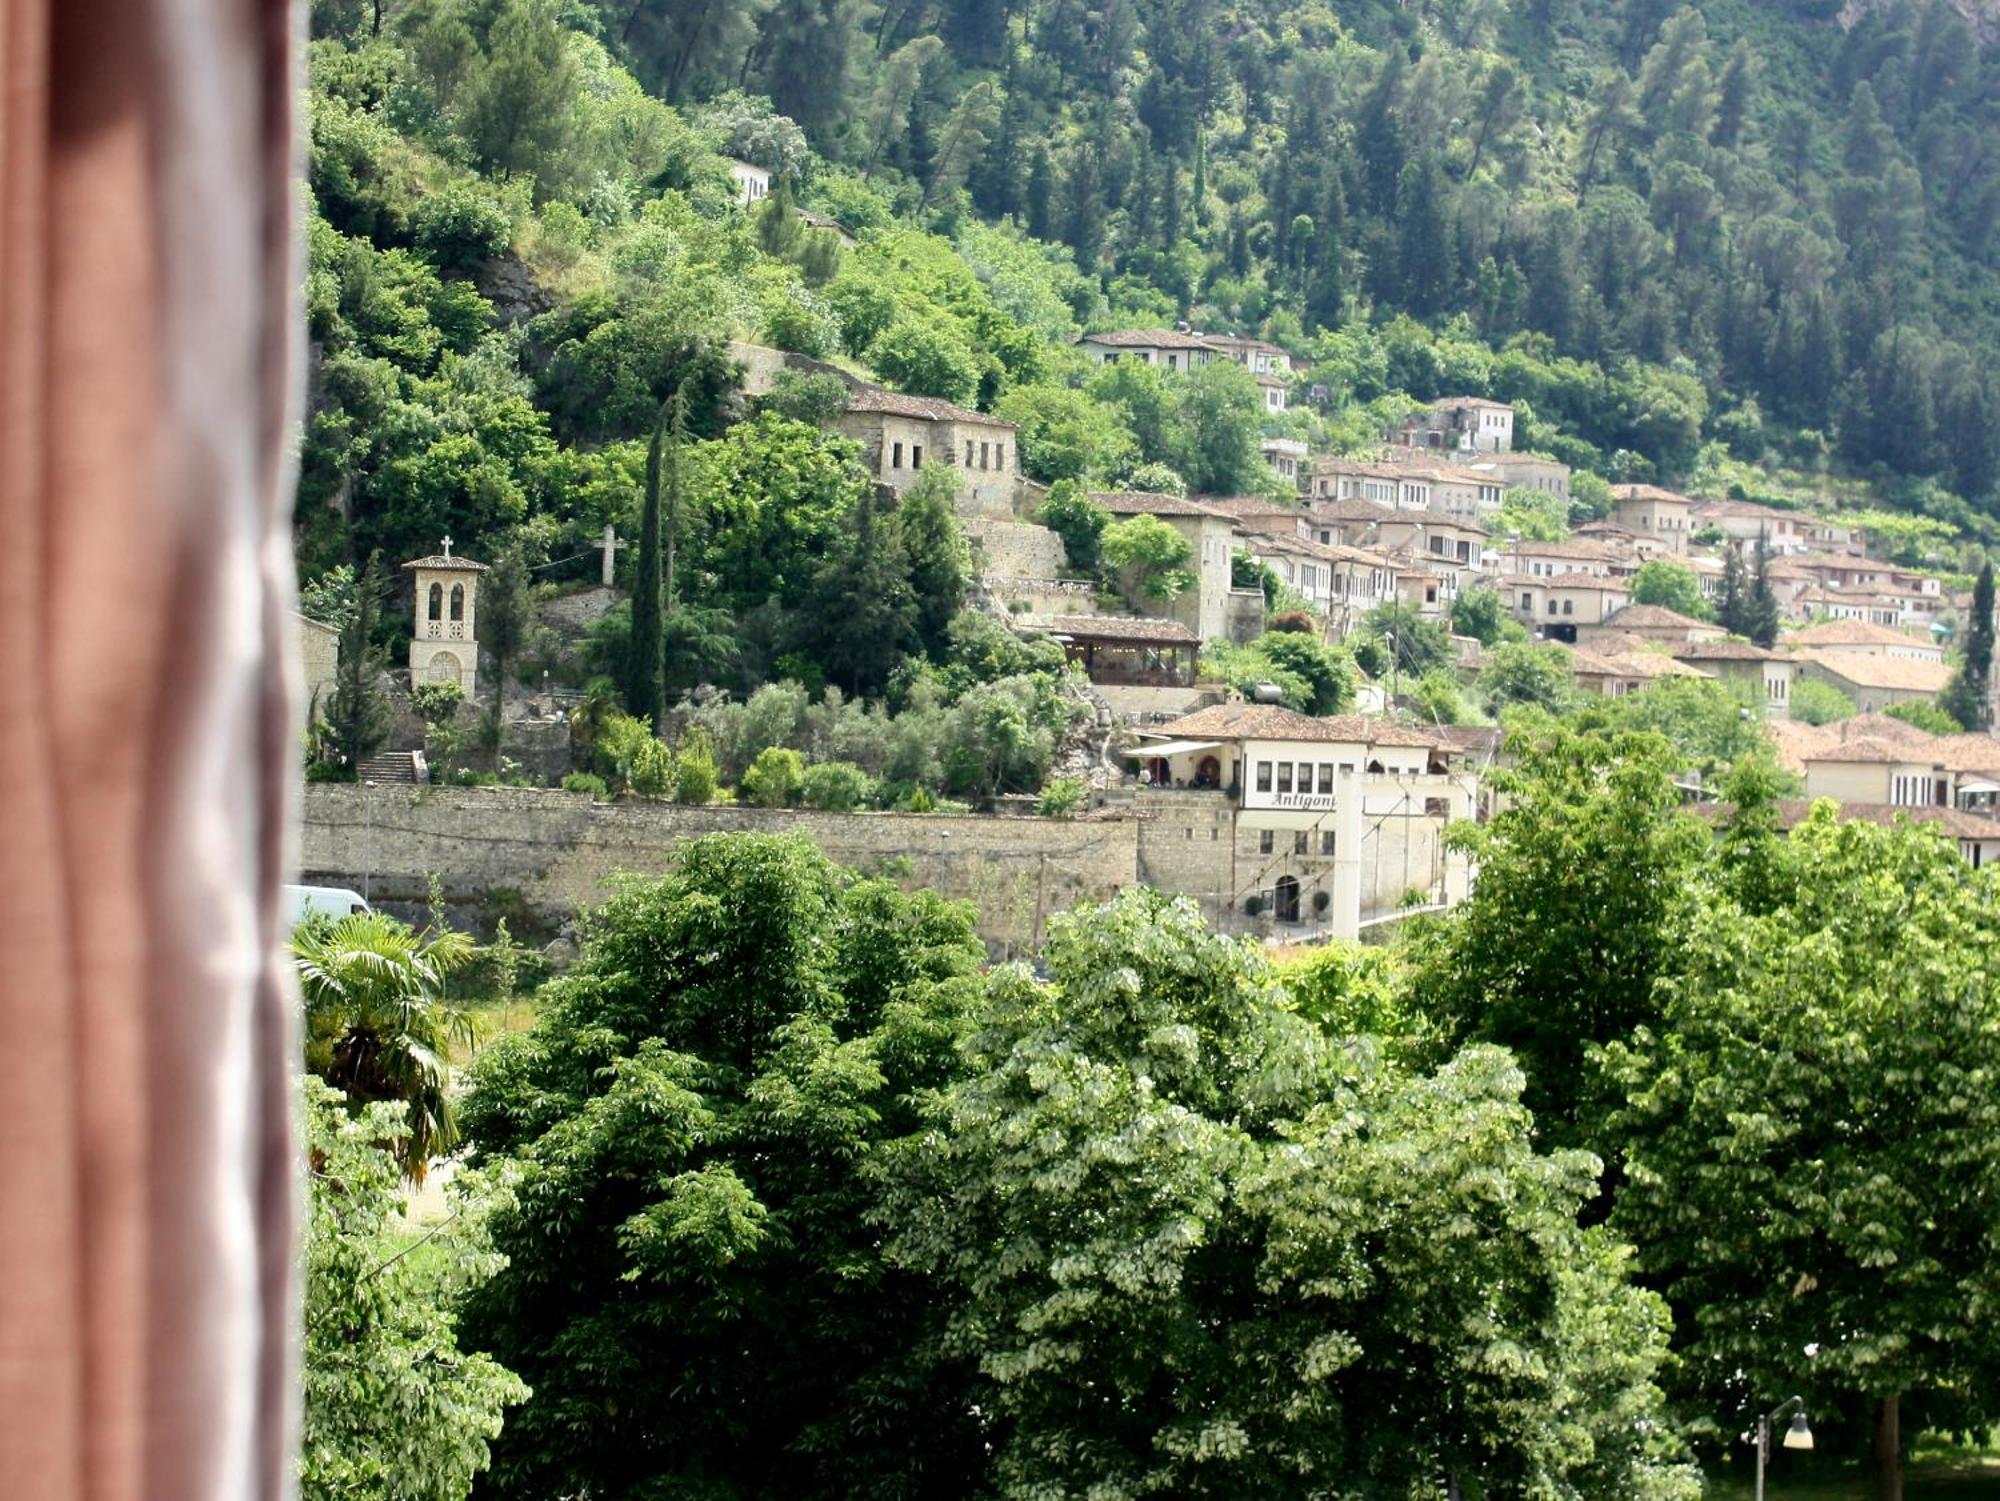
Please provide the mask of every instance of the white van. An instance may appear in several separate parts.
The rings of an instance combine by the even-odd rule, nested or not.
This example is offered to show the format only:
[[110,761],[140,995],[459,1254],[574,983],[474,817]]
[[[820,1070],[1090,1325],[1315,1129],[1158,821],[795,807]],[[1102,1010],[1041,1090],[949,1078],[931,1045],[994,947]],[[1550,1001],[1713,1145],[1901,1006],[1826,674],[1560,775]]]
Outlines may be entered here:
[[286,884],[282,889],[287,905],[287,924],[293,928],[311,916],[322,914],[338,919],[352,914],[371,910],[368,903],[358,894],[349,889]]

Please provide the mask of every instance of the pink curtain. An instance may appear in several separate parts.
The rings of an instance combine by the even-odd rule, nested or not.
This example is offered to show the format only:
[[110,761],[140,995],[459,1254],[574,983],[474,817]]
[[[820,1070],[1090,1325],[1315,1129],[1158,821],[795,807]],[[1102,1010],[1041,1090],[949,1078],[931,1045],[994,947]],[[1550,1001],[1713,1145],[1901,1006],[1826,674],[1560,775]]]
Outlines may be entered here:
[[268,0],[0,0],[0,915],[0,1495],[43,1501],[201,1500],[285,1495],[292,1467],[295,1182],[290,1123],[291,1009],[278,949],[277,884],[290,858],[292,759],[288,437],[295,390],[294,9]]

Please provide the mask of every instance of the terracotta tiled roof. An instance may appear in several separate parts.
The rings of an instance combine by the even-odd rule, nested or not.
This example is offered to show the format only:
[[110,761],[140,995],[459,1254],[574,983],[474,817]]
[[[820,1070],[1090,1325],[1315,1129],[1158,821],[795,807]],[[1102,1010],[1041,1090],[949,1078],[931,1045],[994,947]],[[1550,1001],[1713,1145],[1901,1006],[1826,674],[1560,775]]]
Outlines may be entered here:
[[1700,621],[1662,606],[1646,604],[1632,604],[1617,612],[1603,623],[1611,629],[1634,630],[1701,630],[1712,631],[1716,629],[1711,623]]
[[1866,738],[1839,741],[1802,756],[1802,761],[1861,764],[1939,764],[1926,746],[1896,743],[1879,739]]
[[440,571],[487,572],[489,566],[458,555],[439,554],[406,562],[401,565],[402,570],[422,569]]
[[1205,336],[1176,330],[1156,330],[1128,329],[1094,332],[1083,335],[1081,340],[1118,348],[1213,349]]
[[1563,573],[1538,577],[1510,576],[1510,579],[1519,579],[1519,587],[1574,588],[1597,588],[1629,596],[1629,587],[1625,581],[1578,571],[1569,571]]
[[1200,642],[1196,633],[1181,623],[1164,620],[1117,616],[1052,617],[1046,628],[1050,632],[1082,639],[1126,641],[1142,644],[1196,645]]
[[1379,523],[1396,519],[1401,513],[1390,507],[1358,498],[1321,499],[1310,502],[1306,513],[1321,521],[1363,521]]
[[1512,403],[1471,396],[1442,396],[1434,399],[1428,403],[1428,409],[1433,410],[1458,406],[1487,409],[1513,411]]
[[1257,496],[1201,496],[1196,498],[1198,504],[1240,518],[1271,516],[1283,516],[1295,519],[1305,519],[1306,513],[1301,505],[1290,505]]
[[965,408],[937,398],[910,395],[871,385],[860,385],[850,393],[847,405],[849,412],[878,413],[908,417],[920,420],[974,423],[1013,431],[1015,425],[991,415]]
[[1278,705],[1263,705],[1238,702],[1210,706],[1158,727],[1155,732],[1173,738],[1267,739],[1433,748],[1440,744],[1438,736],[1378,718],[1355,715],[1315,718]]
[[1671,676],[1701,677],[1706,675],[1694,668],[1663,654],[1643,651],[1599,652],[1580,647],[1571,649],[1573,670],[1577,675],[1643,679],[1648,680]]
[[1674,656],[1685,661],[1787,661],[1785,654],[1763,648],[1749,642],[1729,639],[1720,639],[1693,643],[1675,651]]
[[1089,498],[1115,515],[1141,515],[1189,517],[1201,517],[1230,521],[1236,519],[1227,513],[1203,503],[1175,496],[1143,492],[1092,492]]
[[[1934,827],[1956,839],[2000,840],[2000,820],[1946,806],[1911,806],[1877,803],[1836,803],[1837,815],[1841,821],[1861,821],[1887,826],[1903,821]],[[1776,807],[1779,826],[1787,832],[1806,820],[1814,804],[1806,800],[1781,800]],[[1705,818],[1717,819],[1727,811],[1729,805],[1721,803],[1701,803],[1693,806],[1691,811]]]
[[1875,645],[1899,647],[1933,647],[1931,643],[1901,631],[1869,622],[1849,620],[1827,620],[1787,633],[1785,645],[1806,648],[1834,648],[1842,646]]
[[1808,650],[1799,654],[1804,660],[1812,663],[1828,674],[1859,687],[1893,691],[1933,693],[1942,691],[1951,678],[1951,670],[1942,664],[1901,657],[1867,656],[1855,653]]
[[1985,732],[1971,732],[1938,737],[1928,749],[1946,766],[1959,771],[1981,772],[2000,776],[2000,738]]
[[1694,504],[1690,497],[1658,486],[1647,484],[1624,484],[1610,487],[1615,501],[1649,501],[1688,505]]

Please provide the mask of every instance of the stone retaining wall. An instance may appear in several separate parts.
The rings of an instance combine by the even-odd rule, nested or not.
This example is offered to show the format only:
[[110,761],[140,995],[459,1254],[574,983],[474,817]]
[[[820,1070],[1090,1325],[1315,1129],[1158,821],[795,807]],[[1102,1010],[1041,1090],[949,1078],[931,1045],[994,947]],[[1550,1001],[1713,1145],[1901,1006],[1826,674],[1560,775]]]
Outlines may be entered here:
[[511,788],[376,787],[321,784],[306,788],[301,864],[306,882],[360,888],[365,878],[376,903],[421,905],[434,872],[450,905],[461,911],[525,910],[553,927],[606,894],[606,879],[621,872],[659,873],[678,844],[701,835],[727,831],[802,832],[838,862],[975,904],[981,936],[1003,953],[1032,947],[1039,918],[1138,881],[1137,822],[1122,817],[1084,820],[877,813],[839,814],[732,807],[693,808],[642,802],[596,803],[581,795]]

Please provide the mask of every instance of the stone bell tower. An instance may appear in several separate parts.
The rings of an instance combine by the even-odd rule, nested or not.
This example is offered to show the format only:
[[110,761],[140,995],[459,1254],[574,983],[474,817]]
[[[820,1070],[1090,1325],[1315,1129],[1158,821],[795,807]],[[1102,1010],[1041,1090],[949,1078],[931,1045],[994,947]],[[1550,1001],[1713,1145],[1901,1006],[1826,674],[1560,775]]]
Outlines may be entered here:
[[427,683],[457,681],[467,701],[475,697],[478,653],[475,631],[476,598],[480,579],[488,566],[453,554],[451,537],[442,538],[443,553],[403,563],[402,569],[413,574],[415,616],[408,663],[412,689]]

